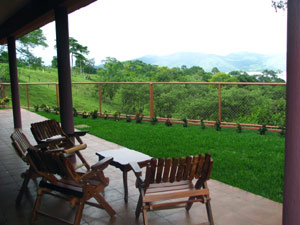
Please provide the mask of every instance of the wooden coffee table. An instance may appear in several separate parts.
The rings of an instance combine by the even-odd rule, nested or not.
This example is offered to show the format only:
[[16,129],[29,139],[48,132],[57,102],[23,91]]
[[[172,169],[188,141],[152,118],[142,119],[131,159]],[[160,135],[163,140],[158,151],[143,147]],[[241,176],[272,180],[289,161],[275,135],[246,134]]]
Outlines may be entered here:
[[128,164],[131,162],[136,162],[142,167],[146,166],[152,157],[149,156],[145,154],[138,152],[134,150],[131,150],[127,148],[117,148],[119,149],[107,150],[99,152],[96,153],[100,160],[106,157],[113,157],[113,161],[111,161],[110,165],[120,169],[123,173],[124,196],[124,198],[125,202],[128,202],[128,193],[127,172],[131,170],[131,166]]

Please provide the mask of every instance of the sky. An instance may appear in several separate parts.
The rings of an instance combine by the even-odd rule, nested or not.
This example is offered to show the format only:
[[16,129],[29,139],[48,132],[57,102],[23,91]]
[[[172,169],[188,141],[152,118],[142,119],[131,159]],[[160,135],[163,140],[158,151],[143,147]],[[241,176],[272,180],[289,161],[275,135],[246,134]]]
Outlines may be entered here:
[[[224,55],[236,52],[253,52],[266,54],[273,53],[286,53],[287,21],[287,11],[276,11],[271,6],[271,0],[99,0],[69,15],[69,36],[77,39],[80,44],[89,47],[89,58],[94,58],[97,66],[107,57],[114,57],[120,61],[133,59],[148,55],[166,55],[178,52],[197,52]],[[56,55],[55,44],[55,22],[41,27],[47,39],[49,47],[44,49],[40,48],[35,50],[35,55],[43,58],[46,65],[50,64],[53,56]]]

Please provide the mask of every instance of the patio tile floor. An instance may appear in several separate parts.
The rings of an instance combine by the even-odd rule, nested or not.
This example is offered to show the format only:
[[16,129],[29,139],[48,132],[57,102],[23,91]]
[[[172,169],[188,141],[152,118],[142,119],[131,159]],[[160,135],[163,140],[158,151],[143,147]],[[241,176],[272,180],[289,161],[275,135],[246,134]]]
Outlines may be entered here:
[[[7,225],[24,225],[29,224],[31,213],[35,201],[37,185],[30,180],[28,194],[24,196],[20,207],[15,207],[15,200],[22,183],[22,179],[19,174],[24,172],[27,167],[21,159],[19,159],[11,145],[10,135],[13,131],[12,110],[0,110],[0,224]],[[282,204],[275,202],[214,180],[210,180],[208,184],[211,190],[212,206],[214,220],[216,225],[278,225],[282,224]],[[105,211],[89,206],[85,206],[82,219],[80,224],[87,225],[120,225],[143,224],[142,220],[142,216],[136,221],[134,214],[138,196],[138,192],[135,186],[135,178],[132,172],[128,173],[129,199],[127,205],[123,199],[123,191],[122,174],[120,170],[110,166],[105,171],[105,175],[110,178],[110,185],[105,189],[104,196],[117,213],[112,219]],[[184,225],[199,224],[207,221],[206,211],[204,205],[198,204],[194,204],[189,213],[186,213],[185,209],[177,209],[157,211],[148,213],[150,224],[161,225],[172,225],[177,224]],[[88,134],[82,139],[89,146],[86,150],[82,152],[84,156],[91,165],[99,160],[95,154],[98,151],[120,148],[120,146],[114,143],[109,142]],[[65,201],[47,195],[43,201],[48,203],[41,206],[49,212],[54,213],[68,219],[72,219],[74,215],[74,209]],[[22,109],[23,130],[31,142],[35,143],[30,131],[30,124],[34,122],[45,120],[45,118]],[[36,225],[61,224],[56,221],[38,215]]]

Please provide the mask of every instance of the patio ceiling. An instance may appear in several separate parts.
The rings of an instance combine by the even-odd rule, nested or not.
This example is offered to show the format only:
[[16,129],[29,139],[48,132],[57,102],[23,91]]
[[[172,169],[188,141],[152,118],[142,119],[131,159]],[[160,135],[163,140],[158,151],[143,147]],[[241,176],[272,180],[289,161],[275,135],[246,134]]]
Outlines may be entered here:
[[95,1],[96,0],[31,0],[0,0],[0,44],[7,44],[7,37],[12,36],[16,38],[16,39],[28,33],[45,25],[50,22],[54,21],[54,9],[59,6],[65,6],[70,13]]

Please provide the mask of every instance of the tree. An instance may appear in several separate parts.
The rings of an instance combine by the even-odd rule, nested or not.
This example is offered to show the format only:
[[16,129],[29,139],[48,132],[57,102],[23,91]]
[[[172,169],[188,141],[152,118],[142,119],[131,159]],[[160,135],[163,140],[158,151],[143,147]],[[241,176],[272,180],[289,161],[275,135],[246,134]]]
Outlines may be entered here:
[[[43,33],[42,29],[37,29],[23,36],[17,40],[16,49],[19,55],[18,57],[19,61],[19,64],[24,65],[29,65],[34,67],[38,67],[42,66],[43,61],[42,61],[41,57],[35,57],[32,52],[32,49],[39,46],[45,47],[49,47],[48,46],[46,42],[46,38]],[[8,62],[8,57],[7,48],[2,46],[1,45],[0,52],[0,62]]]
[[218,68],[217,67],[213,67],[211,72],[214,74],[215,74],[220,72]]
[[86,60],[87,62],[86,56],[88,55],[89,51],[87,47],[80,44],[78,42],[75,38],[71,37],[69,37],[69,41],[71,57],[71,64],[72,68],[74,64],[74,56],[76,60],[75,65],[81,68],[82,65],[85,65]]
[[53,56],[53,58],[51,62],[51,67],[53,68],[57,68],[57,56]]
[[272,6],[273,8],[274,6],[276,13],[278,8],[279,9],[285,10],[287,8],[287,4],[288,0],[272,0]]

